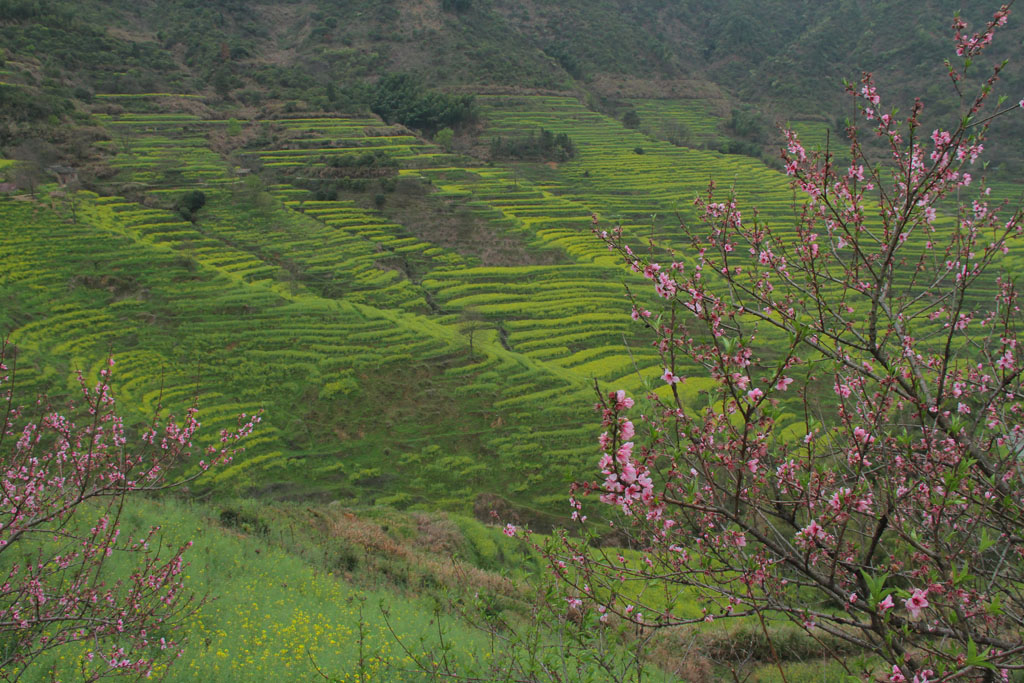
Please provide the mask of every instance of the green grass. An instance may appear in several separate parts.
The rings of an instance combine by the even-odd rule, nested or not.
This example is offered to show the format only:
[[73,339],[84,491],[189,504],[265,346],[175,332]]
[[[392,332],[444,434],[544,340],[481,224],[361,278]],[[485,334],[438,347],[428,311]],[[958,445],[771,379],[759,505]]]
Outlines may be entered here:
[[[361,586],[296,553],[268,540],[267,533],[254,533],[240,527],[224,528],[208,515],[212,511],[167,499],[130,504],[123,518],[123,533],[138,534],[153,525],[164,525],[161,543],[177,545],[190,538],[195,543],[186,556],[185,581],[191,592],[208,600],[186,624],[187,643],[180,659],[155,671],[169,681],[300,681],[308,681],[318,677],[313,664],[340,681],[411,681],[430,680],[401,648],[382,617],[382,607],[388,609],[390,625],[413,655],[422,660],[437,633],[433,600],[427,595],[402,594],[392,583],[376,588]],[[487,650],[485,636],[442,615],[442,627],[455,647],[449,654],[454,665],[463,667],[473,653]],[[73,676],[91,647],[86,643],[57,649],[24,673],[29,681],[54,667],[57,675]],[[299,538],[309,537],[309,530],[300,530]],[[119,571],[117,562],[109,569]]]

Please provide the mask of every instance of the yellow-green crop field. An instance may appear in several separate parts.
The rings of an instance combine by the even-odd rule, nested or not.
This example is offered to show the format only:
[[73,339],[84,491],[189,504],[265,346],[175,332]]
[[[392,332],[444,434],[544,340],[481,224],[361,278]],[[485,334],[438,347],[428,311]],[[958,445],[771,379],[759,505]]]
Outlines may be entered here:
[[[446,152],[404,129],[370,117],[309,117],[237,122],[186,114],[131,111],[166,94],[118,98],[124,113],[96,115],[110,137],[104,144],[117,193],[72,192],[33,202],[0,199],[5,229],[0,237],[0,322],[31,360],[18,376],[24,391],[66,389],[76,368],[94,374],[108,350],[118,359],[116,387],[135,421],[157,410],[179,412],[198,392],[207,439],[233,424],[237,414],[265,410],[265,420],[246,453],[210,480],[218,489],[289,497],[307,495],[361,505],[375,502],[470,511],[477,494],[498,493],[524,505],[560,510],[568,482],[589,475],[595,460],[594,384],[639,393],[658,387],[662,367],[642,328],[630,321],[623,283],[644,297],[653,296],[592,234],[591,216],[621,223],[633,244],[677,249],[687,259],[678,221],[694,221],[692,201],[712,179],[784,234],[792,223],[794,196],[785,177],[757,160],[670,144],[594,112],[569,96],[479,96],[484,123],[483,137],[526,135],[540,128],[571,135],[579,154],[562,164],[489,163]],[[381,194],[377,205],[356,190],[326,199],[309,190],[311,180],[333,177],[335,166],[367,154],[390,165],[370,170],[395,185],[424,187],[430,208],[459,212],[527,253],[556,254],[555,262],[490,265],[387,209],[395,195]],[[710,108],[694,101],[632,101],[643,122],[676,121],[700,137],[718,130]],[[180,196],[199,189],[207,201],[194,217],[175,210]],[[797,125],[812,145],[823,124]],[[997,184],[994,195],[1017,198],[1019,187]],[[699,401],[700,382],[688,387],[687,399]],[[240,134],[226,152],[212,144]],[[1013,268],[1020,256],[1012,252],[1005,264]]]
[[648,135],[664,140],[673,141],[681,146],[699,148],[718,141],[722,136],[718,126],[721,120],[712,103],[705,100],[661,100],[642,99],[629,101],[637,113],[641,123],[638,130]]

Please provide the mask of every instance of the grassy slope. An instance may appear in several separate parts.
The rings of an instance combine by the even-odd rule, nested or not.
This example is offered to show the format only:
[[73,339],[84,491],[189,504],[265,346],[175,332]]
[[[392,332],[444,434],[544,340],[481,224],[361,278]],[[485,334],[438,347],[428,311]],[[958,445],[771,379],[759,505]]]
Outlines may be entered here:
[[[186,624],[187,643],[183,656],[165,671],[169,681],[309,681],[317,676],[312,663],[341,681],[366,680],[411,681],[430,680],[417,672],[413,657],[423,659],[437,633],[434,608],[442,592],[425,588],[449,585],[454,589],[458,570],[452,561],[439,556],[424,564],[427,553],[411,540],[394,541],[374,523],[339,514],[334,534],[316,536],[308,513],[284,508],[272,528],[261,522],[254,530],[245,511],[237,518],[167,499],[160,502],[136,501],[123,516],[124,533],[136,533],[155,525],[164,525],[161,542],[177,545],[191,538],[195,544],[187,554],[186,582],[194,594],[210,598]],[[472,653],[488,648],[483,635],[441,616],[444,628],[456,646],[450,654],[454,662],[466,662]],[[63,647],[24,673],[30,681],[52,667],[72,677],[90,646]],[[387,563],[390,576],[383,571],[384,559],[348,537],[402,549]],[[470,567],[460,570],[480,588],[500,584],[501,579]],[[451,542],[469,543],[454,523],[443,525],[439,519],[435,524]],[[470,526],[481,542],[495,548],[501,533]],[[390,624],[412,655],[405,653],[385,624],[381,609],[388,609]],[[315,553],[304,547],[315,541],[320,543]],[[363,661],[363,678],[356,677]],[[264,507],[260,514],[272,518]]]
[[[536,652],[557,666],[593,661],[594,650],[572,650],[567,662],[560,661],[559,631],[573,628],[557,596],[554,605],[543,607],[544,571],[535,555],[494,528],[461,516],[397,512],[384,508],[354,510],[342,507],[232,500],[213,506],[168,499],[132,501],[121,516],[124,534],[137,534],[159,525],[161,544],[177,545],[191,538],[186,579],[192,594],[207,598],[181,632],[187,641],[180,659],[156,670],[170,681],[307,681],[317,678],[314,664],[337,681],[434,681],[415,664],[439,660],[439,631],[450,646],[445,655],[454,671],[487,673],[490,662],[510,653],[484,633],[455,618],[453,610],[473,614],[477,601],[521,633],[529,633],[529,619],[542,618],[547,629]],[[725,625],[718,623],[694,630],[672,629],[657,634],[644,652],[647,681],[717,681],[734,669],[756,681],[779,681],[777,668],[759,663],[769,657],[760,625],[744,621]],[[794,629],[784,624],[769,626],[785,646],[786,681],[839,680],[840,670],[818,659],[818,646],[801,638]],[[74,678],[90,648],[88,643],[57,649],[24,672],[25,679]],[[631,641],[632,629],[613,623],[594,635],[614,650]],[[582,671],[570,670],[570,679],[616,680],[590,663]],[[115,556],[110,571],[125,571],[124,558]],[[699,605],[686,603],[687,613],[699,614]],[[636,562],[635,552],[621,551]]]

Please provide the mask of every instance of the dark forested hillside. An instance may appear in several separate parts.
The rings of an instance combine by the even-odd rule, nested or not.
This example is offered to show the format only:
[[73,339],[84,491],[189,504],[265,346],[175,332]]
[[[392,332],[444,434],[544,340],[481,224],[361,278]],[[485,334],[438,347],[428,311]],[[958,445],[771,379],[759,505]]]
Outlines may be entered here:
[[[892,1],[839,0],[835,2],[663,0],[428,0],[246,2],[242,0],[68,2],[64,0],[2,0],[0,22],[8,58],[36,57],[52,79],[82,81],[77,84],[103,93],[153,90],[156,86],[205,87],[236,98],[255,88],[275,96],[321,96],[337,104],[337,94],[386,72],[415,72],[437,86],[483,85],[592,90],[601,95],[615,95],[628,85],[652,97],[660,86],[672,95],[703,94],[700,87],[717,87],[746,99],[771,101],[783,108],[815,106],[817,94],[831,94],[842,77],[854,78],[866,69],[895,84],[920,83],[942,65],[950,19],[962,4],[956,0],[928,0],[912,6]],[[974,4],[964,8],[964,18],[977,27],[988,12]],[[1016,38],[1004,41],[1002,52],[1009,54],[1020,44],[1020,30],[1011,28]]]
[[[882,85],[925,94],[927,106],[944,115],[957,107],[954,89],[933,85],[948,47],[949,22],[961,3],[956,0],[928,0],[912,6],[892,1],[839,0],[835,2],[663,0],[383,0],[248,2],[242,0],[69,2],[65,0],[1,0],[0,37],[7,66],[0,90],[0,107],[8,121],[44,120],[64,115],[96,93],[196,92],[220,101],[263,107],[275,102],[295,109],[369,111],[376,95],[373,83],[384,74],[414,74],[419,82],[450,90],[504,89],[565,92],[589,99],[593,107],[619,114],[628,98],[684,97],[711,100],[724,117],[735,109],[755,109],[771,131],[778,120],[816,118],[838,128],[850,109],[839,87],[843,79],[857,80],[862,71],[873,71]],[[1012,26],[999,49],[1006,56],[1020,48],[1022,31]],[[963,10],[972,27],[980,26],[987,14],[974,3]],[[1004,76],[1009,90],[1020,91],[1024,81],[1016,64]],[[995,160],[1019,169],[1021,152],[1010,147]],[[741,130],[735,137],[766,147],[764,136]]]

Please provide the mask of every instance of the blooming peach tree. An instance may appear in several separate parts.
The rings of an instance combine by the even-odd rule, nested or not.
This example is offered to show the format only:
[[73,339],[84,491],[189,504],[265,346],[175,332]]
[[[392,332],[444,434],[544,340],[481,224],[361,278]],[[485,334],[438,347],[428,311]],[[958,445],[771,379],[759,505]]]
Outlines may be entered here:
[[[601,395],[600,478],[573,487],[574,518],[582,523],[591,496],[614,508],[602,513],[640,555],[631,559],[566,535],[549,554],[554,570],[571,585],[571,603],[650,627],[747,617],[768,634],[779,619],[798,625],[853,676],[891,681],[994,680],[1024,669],[1024,347],[1019,342],[1019,297],[1008,255],[1024,229],[1021,211],[991,200],[980,160],[991,120],[1024,107],[1024,102],[1007,106],[990,94],[1005,62],[985,75],[976,96],[965,98],[963,117],[948,128],[926,126],[924,105],[918,99],[905,116],[887,107],[869,74],[848,88],[864,123],[847,128],[850,161],[806,150],[790,131],[782,157],[799,201],[794,223],[781,230],[712,188],[695,202],[701,227],[682,226],[690,249],[658,259],[631,250],[620,227],[598,233],[654,289],[652,296],[632,296],[634,317],[653,329],[664,372],[643,401],[620,390]],[[1004,5],[980,32],[972,34],[958,17],[953,24],[959,63],[948,68],[957,91],[1010,12]],[[688,389],[694,376],[712,379]]]
[[180,421],[155,419],[134,438],[116,411],[109,385],[111,367],[102,369],[98,385],[91,389],[80,375],[78,403],[58,411],[41,399],[31,408],[18,408],[13,390],[12,347],[5,341],[0,346],[0,398],[4,403],[0,428],[0,664],[0,679],[17,681],[27,675],[33,662],[49,650],[77,641],[87,653],[78,678],[88,681],[111,675],[138,677],[150,675],[158,657],[179,652],[181,641],[175,634],[177,624],[201,603],[183,587],[184,553],[191,544],[164,546],[157,527],[137,538],[120,533],[119,519],[129,496],[181,486],[195,479],[206,469],[229,460],[238,440],[251,432],[260,417],[241,420],[238,430],[222,433],[220,443],[209,447],[190,475],[175,476],[187,463],[199,423],[195,404]]

